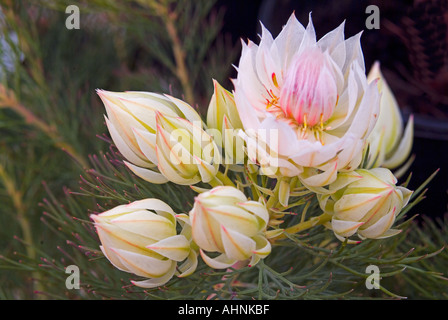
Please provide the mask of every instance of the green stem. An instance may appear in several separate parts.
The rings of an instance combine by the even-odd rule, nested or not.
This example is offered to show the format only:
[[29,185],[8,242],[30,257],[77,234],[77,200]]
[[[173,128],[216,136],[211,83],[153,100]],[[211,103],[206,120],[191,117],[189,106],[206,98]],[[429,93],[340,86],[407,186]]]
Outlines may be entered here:
[[209,182],[207,183],[209,184],[213,187],[222,186],[222,185],[236,187],[234,183],[229,179],[227,175],[226,175],[220,171],[219,170],[215,178]]
[[280,183],[282,178],[280,177],[277,181],[273,191],[274,195],[271,196],[268,200],[266,205],[268,210],[269,210],[274,207],[277,206],[278,202],[278,194],[280,186]]
[[84,158],[76,151],[74,147],[67,142],[62,140],[62,136],[55,126],[50,125],[45,122],[38,117],[31,111],[19,102],[16,98],[15,94],[11,90],[7,90],[4,86],[0,84],[0,108],[4,108],[7,107],[23,117],[26,123],[35,127],[40,130],[50,138],[53,142],[55,146],[63,150],[75,159],[78,163],[84,167],[88,167],[88,164]]
[[325,213],[324,213],[317,217],[314,217],[306,221],[301,222],[295,225],[285,229],[283,233],[273,239],[277,240],[287,238],[286,234],[294,234],[325,223],[331,221],[332,215]]
[[[26,214],[26,209],[23,203],[23,199],[22,192],[17,188],[13,178],[8,175],[4,167],[0,163],[0,178],[3,182],[7,193],[10,197],[12,201],[14,207],[16,211],[16,216],[22,231],[23,240],[26,245],[26,251],[27,257],[32,260],[36,260],[37,256],[36,250],[33,246],[33,242],[32,229],[30,222]],[[31,273],[34,279],[33,286],[33,290],[43,291],[43,285],[41,279],[41,274],[36,271]]]
[[251,185],[250,187],[252,192],[253,198],[254,201],[258,201],[259,197],[259,195],[258,191],[254,185],[255,184],[258,182],[258,178],[257,173],[248,173],[248,175],[251,181],[250,180]]
[[190,78],[186,59],[187,55],[184,45],[181,39],[182,36],[176,26],[176,22],[178,18],[178,14],[170,9],[169,3],[159,3],[156,1],[148,1],[147,4],[154,9],[157,14],[162,20],[172,45],[172,49],[175,65],[174,73],[180,82],[184,92],[185,99],[188,103],[192,104],[194,100],[193,85]]
[[218,172],[216,177],[225,185],[228,186],[236,187],[234,183],[232,182],[228,176],[219,171]]

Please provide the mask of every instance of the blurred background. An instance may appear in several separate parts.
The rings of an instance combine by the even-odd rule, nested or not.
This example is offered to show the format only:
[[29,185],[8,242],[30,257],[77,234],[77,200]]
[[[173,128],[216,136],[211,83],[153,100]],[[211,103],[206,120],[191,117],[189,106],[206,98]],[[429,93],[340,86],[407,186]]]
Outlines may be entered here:
[[[200,0],[196,1],[108,0],[71,1],[65,0],[0,0],[1,9],[0,18],[0,249],[0,299],[60,298],[57,293],[64,275],[56,279],[52,290],[42,285],[42,278],[62,268],[58,261],[67,261],[90,252],[88,240],[82,240],[82,231],[87,238],[90,230],[72,226],[74,212],[79,212],[78,219],[88,219],[89,207],[102,208],[92,199],[61,202],[75,192],[86,192],[86,186],[96,186],[87,178],[90,166],[104,166],[96,155],[108,152],[110,146],[107,139],[103,107],[94,90],[98,88],[114,91],[137,90],[169,93],[190,103],[204,114],[213,91],[212,78],[230,90],[240,52],[241,40],[258,42],[261,22],[276,36],[293,11],[302,24],[306,25],[311,11],[318,39],[346,20],[346,38],[363,30],[362,43],[367,71],[376,59],[380,61],[383,72],[400,105],[405,123],[411,113],[415,118],[414,162],[411,167],[412,177],[409,188],[416,188],[434,172],[440,170],[429,186],[426,199],[413,208],[413,213],[437,219],[447,213],[448,167],[448,0],[410,0],[380,1],[348,0],[331,1],[255,0]],[[366,29],[366,7],[375,4],[380,12],[380,29]],[[65,12],[69,5],[76,5],[80,11],[79,29],[67,29],[66,24],[71,12]],[[68,254],[66,246],[72,249],[73,243],[69,239],[78,239],[77,252]]]

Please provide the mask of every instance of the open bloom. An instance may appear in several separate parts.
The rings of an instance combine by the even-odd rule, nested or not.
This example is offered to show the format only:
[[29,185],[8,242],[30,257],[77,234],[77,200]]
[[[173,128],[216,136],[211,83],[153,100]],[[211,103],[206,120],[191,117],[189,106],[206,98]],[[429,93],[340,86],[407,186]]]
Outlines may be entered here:
[[[172,180],[172,177],[177,178],[177,175],[165,175],[159,168],[159,159],[157,153],[157,119],[164,116],[182,119],[181,121],[191,123],[195,123],[201,128],[202,122],[200,115],[189,105],[183,101],[167,95],[163,95],[149,92],[111,92],[98,89],[98,93],[104,104],[107,114],[105,118],[108,129],[112,139],[120,152],[127,161],[123,161],[130,170],[131,170],[138,176],[152,183],[164,183]],[[187,184],[193,183],[189,180]]]
[[[233,187],[219,186],[197,196],[193,208],[189,213],[192,229],[192,236],[194,241],[199,247],[202,258],[208,265],[214,268],[226,268],[240,261],[250,260],[249,264],[254,265],[261,259],[266,257],[271,251],[271,246],[264,234],[269,218],[269,214],[264,204],[256,201],[251,201],[247,199],[243,192]],[[214,258],[208,256],[205,251],[222,253]]]
[[395,169],[402,165],[409,156],[412,148],[413,138],[413,116],[409,118],[406,128],[403,128],[403,121],[398,104],[388,84],[381,71],[379,62],[375,62],[370,71],[367,78],[369,82],[377,81],[378,88],[381,94],[380,109],[378,120],[368,138],[369,152],[367,167],[385,167],[391,169]]
[[369,170],[363,169],[359,169],[349,174],[342,173],[334,183],[329,186],[332,192],[325,195],[318,195],[319,202],[322,209],[327,213],[332,215],[332,220],[327,226],[332,229],[337,237],[342,240],[356,234],[362,239],[368,238],[375,239],[390,237],[400,232],[401,230],[391,229],[396,217],[407,204],[411,196],[412,192],[406,188],[400,186],[396,186],[397,180],[390,170],[385,168],[375,168]]
[[259,164],[263,172],[269,175],[300,176],[305,184],[312,186],[324,186],[335,180],[338,170],[354,170],[360,163],[365,140],[375,123],[379,108],[379,93],[375,83],[367,84],[362,51],[360,45],[360,34],[344,40],[344,23],[317,41],[311,18],[305,30],[293,14],[278,36],[274,39],[268,30],[263,27],[259,46],[252,42],[244,43],[238,67],[238,74],[234,82],[234,92],[235,100],[244,128],[243,135],[246,141],[249,158]]
[[[114,266],[120,270],[150,279],[139,281],[133,281],[134,285],[147,288],[157,287],[166,283],[176,274],[180,277],[184,277],[194,272],[197,265],[197,253],[194,249],[195,245],[191,240],[191,228],[187,219],[180,215],[176,215],[168,205],[157,199],[145,199],[126,205],[121,205],[97,215],[91,215],[101,242],[100,248],[106,257]],[[178,234],[176,228],[177,223],[183,225],[182,232]],[[182,265],[178,266],[180,261],[185,261]]]

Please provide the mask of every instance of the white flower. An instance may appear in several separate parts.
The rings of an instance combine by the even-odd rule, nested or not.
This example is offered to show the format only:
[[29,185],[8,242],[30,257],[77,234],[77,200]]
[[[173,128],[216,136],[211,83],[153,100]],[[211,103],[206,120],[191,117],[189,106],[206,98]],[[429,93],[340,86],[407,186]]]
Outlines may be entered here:
[[[121,205],[97,215],[91,215],[101,242],[100,248],[108,260],[119,270],[150,279],[132,282],[137,286],[148,288],[160,286],[169,281],[176,273],[178,277],[184,277],[194,272],[197,265],[197,252],[192,249],[195,245],[191,241],[191,228],[187,219],[180,215],[176,215],[168,205],[157,199],[145,199],[126,205]],[[176,226],[177,222],[183,225],[182,232],[177,235]],[[178,262],[185,261],[182,265],[178,267]]]
[[315,31],[311,19],[306,29],[292,15],[278,36],[274,39],[268,30],[263,27],[259,46],[252,42],[244,43],[238,67],[238,74],[234,82],[235,88],[234,92],[235,100],[244,128],[244,136],[247,145],[249,158],[260,165],[265,174],[272,175],[295,176],[300,175],[303,183],[312,186],[321,186],[329,184],[336,179],[337,172],[341,170],[354,170],[360,163],[366,138],[374,126],[379,108],[379,93],[375,83],[367,84],[363,56],[360,44],[360,34],[344,40],[344,23],[317,41]]
[[[264,204],[256,201],[251,201],[247,199],[243,192],[233,187],[225,186],[219,186],[197,196],[193,208],[189,213],[192,229],[192,238],[199,247],[202,258],[208,265],[214,268],[226,268],[240,261],[250,260],[249,264],[253,266],[261,259],[266,257],[271,252],[271,246],[264,234],[269,218],[269,214]],[[206,255],[205,251],[222,253],[218,257],[212,258]]]
[[[199,114],[189,105],[183,101],[170,96],[147,92],[113,92],[98,90],[107,112],[106,122],[110,135],[116,146],[125,159],[125,165],[138,176],[147,181],[158,184],[170,181],[185,184],[193,184],[200,180],[197,174],[201,168],[194,164],[192,159],[188,159],[190,166],[187,173],[183,172],[184,167],[178,164],[180,174],[172,174],[169,163],[171,158],[166,155],[161,158],[161,149],[166,150],[166,144],[182,146],[171,138],[180,138],[166,135],[167,131],[171,132],[174,130],[165,128],[158,120],[171,118],[175,122],[182,123],[181,129],[194,127],[198,128],[199,135],[196,139],[201,139],[204,135],[202,131],[203,123]],[[184,139],[184,143],[193,141]],[[163,130],[158,133],[158,127]],[[204,140],[210,141],[209,137]],[[210,166],[215,168],[216,164]]]
[[400,186],[396,186],[397,180],[390,170],[385,168],[376,168],[368,170],[364,169],[359,169],[349,174],[342,173],[334,183],[330,184],[329,189],[333,192],[323,195],[318,195],[319,202],[322,209],[327,213],[332,215],[331,223],[327,225],[341,241],[356,234],[362,239],[368,238],[375,239],[390,237],[400,232],[401,230],[391,229],[396,217],[407,204],[411,196],[412,192],[406,188]]

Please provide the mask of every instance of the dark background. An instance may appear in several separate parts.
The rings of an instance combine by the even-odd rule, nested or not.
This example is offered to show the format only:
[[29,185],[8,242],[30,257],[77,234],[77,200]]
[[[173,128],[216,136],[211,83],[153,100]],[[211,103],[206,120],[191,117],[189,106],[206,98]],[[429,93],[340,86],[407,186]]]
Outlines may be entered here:
[[[383,74],[397,98],[406,123],[410,113],[414,115],[415,127],[413,151],[416,158],[410,170],[412,177],[409,188],[416,189],[436,170],[441,169],[430,184],[426,199],[415,208],[413,212],[438,218],[447,212],[448,166],[448,40],[447,32],[448,20],[448,0],[407,1],[403,0],[385,1],[341,0],[337,1],[325,0],[314,1],[272,0],[248,0],[244,1],[220,0],[217,6],[226,10],[223,31],[231,34],[235,41],[250,39],[255,42],[259,43],[260,21],[276,36],[293,12],[301,23],[306,26],[308,22],[308,16],[311,11],[318,39],[345,20],[345,34],[346,38],[363,31],[361,39],[367,73],[375,60],[380,61]],[[380,11],[380,29],[366,29],[366,19],[371,15],[365,11],[368,5],[377,5]]]

